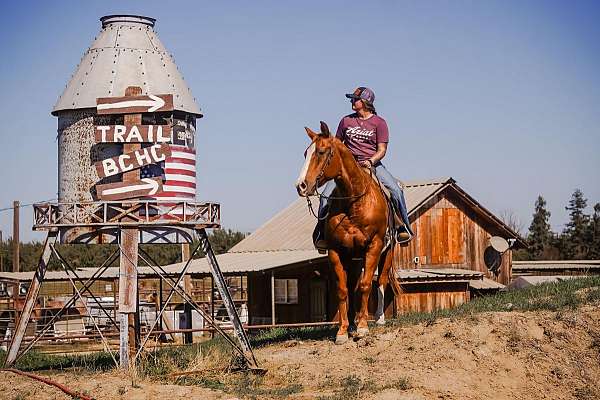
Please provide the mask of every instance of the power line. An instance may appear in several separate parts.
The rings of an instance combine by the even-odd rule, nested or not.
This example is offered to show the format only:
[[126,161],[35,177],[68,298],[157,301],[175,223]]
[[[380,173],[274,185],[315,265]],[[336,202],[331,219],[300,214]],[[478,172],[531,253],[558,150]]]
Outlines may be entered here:
[[[50,199],[39,201],[34,202],[26,204],[20,204],[19,208],[31,206],[35,204],[53,201],[54,200],[58,200],[55,198],[51,198],[53,199]],[[11,207],[7,207],[3,208],[0,209],[0,212],[11,210],[12,210],[16,207],[12,206]]]

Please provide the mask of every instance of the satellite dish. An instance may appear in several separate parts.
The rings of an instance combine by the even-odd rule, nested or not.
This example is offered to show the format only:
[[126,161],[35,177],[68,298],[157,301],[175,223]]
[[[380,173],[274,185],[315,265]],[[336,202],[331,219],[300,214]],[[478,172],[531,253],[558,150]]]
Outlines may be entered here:
[[491,271],[497,274],[501,265],[502,261],[502,257],[501,253],[495,250],[492,246],[488,246],[484,252],[484,262],[487,268]]
[[489,239],[489,243],[492,248],[498,252],[502,254],[508,250],[510,246],[507,240],[499,236],[493,236]]
[[502,256],[510,247],[508,241],[503,238],[499,236],[492,236],[489,240],[489,244],[486,248],[484,252],[484,262],[488,269],[496,274],[498,274],[502,261]]

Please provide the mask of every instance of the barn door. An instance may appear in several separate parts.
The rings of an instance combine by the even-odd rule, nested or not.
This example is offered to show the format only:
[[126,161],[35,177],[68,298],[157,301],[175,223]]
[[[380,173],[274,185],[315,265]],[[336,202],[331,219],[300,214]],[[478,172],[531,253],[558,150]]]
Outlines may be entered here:
[[310,284],[310,316],[312,322],[321,322],[327,320],[326,295],[326,282],[323,280],[312,280]]

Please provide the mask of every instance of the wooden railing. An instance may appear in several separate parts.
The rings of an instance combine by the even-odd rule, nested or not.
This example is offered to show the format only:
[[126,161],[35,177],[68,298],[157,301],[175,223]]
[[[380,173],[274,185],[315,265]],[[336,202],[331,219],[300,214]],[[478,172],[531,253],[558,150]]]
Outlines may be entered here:
[[106,227],[159,225],[216,228],[220,227],[220,204],[206,202],[178,201],[136,200],[129,200],[117,202],[109,202],[105,201],[89,202],[43,203],[34,204],[34,230],[47,230],[57,228],[80,227]]

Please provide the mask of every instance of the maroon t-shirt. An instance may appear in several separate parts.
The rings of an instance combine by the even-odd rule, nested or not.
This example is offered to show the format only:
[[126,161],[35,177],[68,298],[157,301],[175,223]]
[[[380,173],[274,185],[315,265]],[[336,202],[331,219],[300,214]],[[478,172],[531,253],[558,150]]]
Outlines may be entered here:
[[389,140],[389,134],[386,121],[378,115],[373,115],[369,118],[365,120],[360,119],[356,113],[343,117],[339,124],[336,135],[349,149],[358,161],[362,161],[368,159],[376,153],[378,143],[387,143]]

